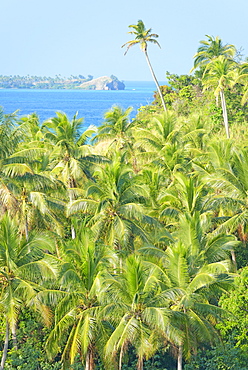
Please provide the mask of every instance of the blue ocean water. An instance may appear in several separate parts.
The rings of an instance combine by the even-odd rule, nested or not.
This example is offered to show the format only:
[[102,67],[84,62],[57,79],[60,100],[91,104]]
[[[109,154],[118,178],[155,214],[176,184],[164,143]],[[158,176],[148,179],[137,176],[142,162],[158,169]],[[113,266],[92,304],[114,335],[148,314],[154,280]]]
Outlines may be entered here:
[[41,122],[56,115],[55,111],[62,111],[66,113],[70,119],[78,110],[78,117],[84,117],[84,126],[87,127],[92,124],[99,126],[103,121],[104,113],[114,105],[119,105],[125,109],[132,105],[133,109],[131,119],[135,116],[138,108],[144,105],[150,104],[153,100],[153,95],[156,88],[152,81],[125,81],[126,90],[112,91],[74,90],[39,90],[17,89],[0,89],[0,104],[3,108],[5,113],[12,113],[19,109],[18,116],[28,115],[34,112],[38,114]]

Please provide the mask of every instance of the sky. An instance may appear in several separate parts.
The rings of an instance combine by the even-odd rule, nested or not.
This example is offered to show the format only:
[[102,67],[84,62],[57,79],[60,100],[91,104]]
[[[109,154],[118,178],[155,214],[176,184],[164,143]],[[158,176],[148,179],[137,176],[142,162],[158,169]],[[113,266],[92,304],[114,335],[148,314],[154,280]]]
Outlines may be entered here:
[[248,56],[247,18],[248,10],[248,0],[133,0],[0,0],[1,17],[0,28],[1,45],[0,60],[0,75],[26,75],[51,76],[60,75],[64,77],[81,74],[85,76],[90,74],[95,77],[115,75],[121,80],[146,81],[152,80],[145,58],[138,45],[131,48],[125,56],[122,45],[133,38],[128,33],[130,24],[136,24],[139,19],[143,20],[146,28],[152,28],[152,32],[158,34],[161,48],[152,44],[148,46],[148,53],[152,64],[159,81],[165,81],[166,71],[178,74],[188,74],[193,64],[193,57],[199,46],[199,41],[206,39],[206,35],[219,36],[224,43],[234,44],[237,49],[241,48],[244,56]]

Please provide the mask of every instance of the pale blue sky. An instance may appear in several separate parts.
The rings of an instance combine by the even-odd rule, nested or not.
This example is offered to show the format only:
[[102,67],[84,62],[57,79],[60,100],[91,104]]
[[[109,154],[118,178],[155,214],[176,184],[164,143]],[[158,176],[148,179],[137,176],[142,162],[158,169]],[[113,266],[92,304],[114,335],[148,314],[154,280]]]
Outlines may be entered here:
[[139,19],[143,20],[147,28],[151,27],[153,32],[159,34],[159,41],[161,49],[154,45],[150,45],[148,49],[152,63],[159,80],[164,80],[166,71],[179,74],[188,73],[192,66],[193,61],[192,57],[198,48],[200,40],[205,39],[205,35],[220,36],[224,43],[232,43],[238,48],[243,48],[244,56],[248,55],[247,21],[248,7],[248,0],[135,0],[0,0],[1,17],[0,28],[1,42],[0,75],[29,75],[54,76],[58,74],[65,76],[82,74],[87,76],[89,73],[95,77],[114,74],[121,80],[152,80],[143,55],[138,46],[130,49],[125,57],[121,45],[132,38],[128,33],[128,25],[137,23]]

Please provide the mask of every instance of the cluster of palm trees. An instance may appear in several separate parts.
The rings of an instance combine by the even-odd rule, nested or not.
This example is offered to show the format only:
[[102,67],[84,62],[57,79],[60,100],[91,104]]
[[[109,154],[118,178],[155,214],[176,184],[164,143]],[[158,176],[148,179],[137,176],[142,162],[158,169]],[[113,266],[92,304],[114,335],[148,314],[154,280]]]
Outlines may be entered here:
[[224,124],[227,138],[230,138],[228,119],[227,104],[226,106],[225,91],[228,89],[232,89],[236,84],[241,83],[243,88],[243,97],[241,103],[244,104],[247,102],[247,76],[248,64],[239,60],[239,54],[233,44],[223,44],[221,39],[218,37],[215,38],[206,34],[208,40],[204,40],[200,41],[201,45],[194,57],[194,66],[191,71],[200,68],[202,76],[202,83],[205,89],[211,89],[216,97],[216,101],[218,105],[218,97],[220,97]]
[[[201,46],[199,47],[197,52],[194,56],[194,65],[190,72],[199,69],[198,73],[201,77],[202,83],[204,88],[203,91],[209,89],[213,91],[218,105],[218,96],[220,98],[224,124],[227,138],[230,138],[227,107],[225,96],[225,90],[233,88],[237,84],[241,84],[243,88],[242,104],[247,103],[248,85],[248,63],[240,61],[240,56],[235,46],[231,44],[223,44],[222,40],[218,37],[213,37],[206,34],[207,40],[200,41]],[[149,42],[160,46],[157,40],[158,35],[154,33],[151,33],[151,29],[146,29],[143,21],[139,20],[136,24],[128,26],[132,30],[128,33],[136,37],[132,40],[127,42],[121,47],[127,46],[126,54],[130,47],[139,44],[141,49],[144,53],[147,62],[158,91],[162,106],[165,112],[167,110],[162,92],[151,64],[147,50]]]
[[0,369],[4,369],[10,336],[14,347],[18,346],[16,334],[20,309],[27,306],[38,311],[46,324],[51,326],[46,348],[50,359],[59,354],[67,370],[79,355],[87,370],[93,370],[96,358],[100,358],[106,369],[121,369],[130,348],[136,353],[138,369],[143,369],[144,360],[152,357],[157,350],[169,347],[178,361],[178,370],[182,370],[183,362],[201,344],[219,340],[215,323],[228,314],[217,305],[220,295],[231,287],[236,267],[235,246],[247,240],[246,227],[248,218],[247,197],[248,183],[246,174],[248,166],[248,153],[246,143],[238,144],[232,139],[224,139],[221,133],[214,134],[207,117],[192,115],[180,118],[172,111],[154,113],[131,121],[129,117],[131,110],[114,106],[105,115],[105,120],[99,128],[90,127],[83,132],[83,120],[76,115],[70,120],[64,113],[58,112],[55,117],[41,123],[35,113],[18,120],[15,116],[1,114],[0,137],[1,144],[0,195],[0,311],[5,321],[5,338]]
[[[158,350],[168,348],[177,359],[177,369],[181,370],[185,361],[201,345],[218,341],[217,322],[227,316],[227,312],[218,306],[219,297],[231,287],[237,268],[235,248],[241,243],[246,244],[248,213],[247,200],[248,186],[247,175],[248,163],[247,138],[236,125],[236,141],[230,138],[224,92],[226,87],[240,82],[247,92],[247,64],[235,60],[236,50],[233,45],[222,45],[221,39],[208,36],[208,41],[202,41],[195,58],[194,69],[199,68],[204,88],[214,88],[216,97],[220,95],[227,138],[215,129],[208,117],[193,112],[185,117],[166,109],[162,95],[163,111],[137,115],[136,119],[130,120],[131,107],[125,110],[115,105],[105,115],[103,124],[98,128],[91,126],[84,131],[83,119],[75,116],[70,120],[65,113],[57,112],[56,116],[42,123],[35,113],[19,119],[14,115],[5,115],[0,111],[0,277],[0,310],[5,330],[0,370],[4,370],[10,339],[14,350],[18,347],[17,336],[19,312],[25,307],[37,311],[41,319],[50,328],[45,350],[51,359],[58,355],[67,370],[79,356],[86,370],[92,370],[99,358],[106,369],[122,369],[130,349],[136,354],[138,370],[143,369],[144,360],[151,358]],[[151,69],[147,53],[147,42],[157,43],[157,35],[146,29],[140,20],[137,25],[130,26],[136,39],[125,44],[129,47],[139,43]]]

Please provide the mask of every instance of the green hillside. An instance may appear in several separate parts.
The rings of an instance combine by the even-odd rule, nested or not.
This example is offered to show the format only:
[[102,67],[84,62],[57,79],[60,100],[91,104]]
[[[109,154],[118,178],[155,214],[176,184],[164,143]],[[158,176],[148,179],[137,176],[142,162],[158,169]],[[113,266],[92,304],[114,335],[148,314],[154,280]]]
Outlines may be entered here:
[[83,119],[76,116],[70,121],[65,113],[59,112],[52,118],[42,123],[34,112],[22,118],[14,115],[0,114],[0,335],[1,370],[72,370],[135,369],[186,370],[247,369],[248,271],[248,155],[247,62],[239,57],[233,45],[225,44],[218,38],[208,37],[202,41],[194,58],[194,69],[190,75],[166,74],[170,86],[160,86],[164,105],[159,94],[155,92],[153,105],[141,107],[135,119],[130,119],[131,107],[125,110],[118,106],[111,106],[99,128],[92,126],[82,132]]

